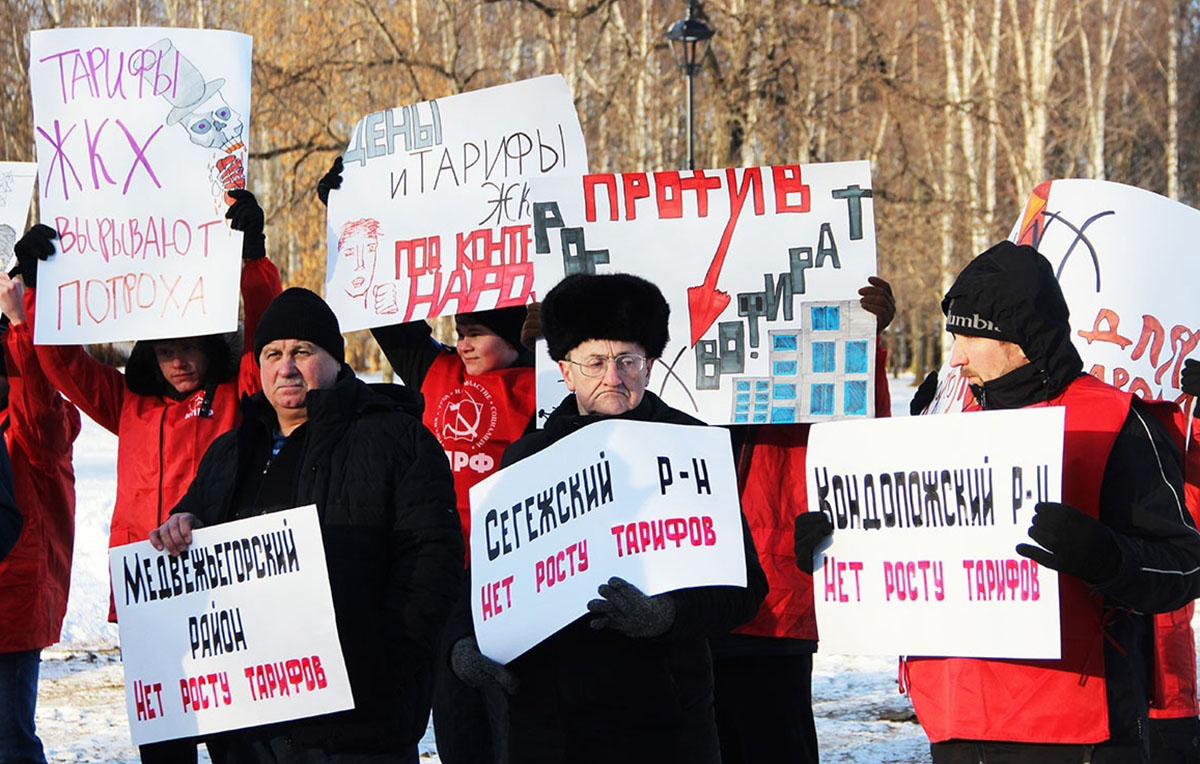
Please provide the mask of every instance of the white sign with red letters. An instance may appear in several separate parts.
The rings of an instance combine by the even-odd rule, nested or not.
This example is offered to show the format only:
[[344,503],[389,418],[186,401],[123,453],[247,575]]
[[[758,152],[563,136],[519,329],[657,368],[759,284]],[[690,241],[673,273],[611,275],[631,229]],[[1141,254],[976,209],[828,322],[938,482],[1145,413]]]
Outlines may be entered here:
[[58,254],[39,266],[36,341],[43,345],[195,336],[237,329],[242,236],[223,219],[230,203],[227,191],[246,188],[251,92],[251,36],[216,30],[139,27],[36,30],[30,33],[30,79],[38,168],[40,221],[56,229]]
[[371,113],[356,124],[344,154],[343,185],[328,196],[326,298],[345,331],[447,315],[527,304],[533,296],[532,219],[528,180],[548,174],[582,175],[588,171],[586,145],[570,91],[561,75],[549,75]]
[[146,541],[110,549],[110,564],[120,632],[130,730],[135,745],[199,735],[351,709],[354,705],[336,628],[321,533],[315,504],[196,530],[190,548],[176,557],[157,551]]
[[814,595],[822,650],[835,653],[1042,659],[1060,658],[1058,574],[1015,552],[1015,545],[1030,542],[1027,534],[1037,501],[1058,501],[1061,496],[1065,408],[1043,408],[816,424],[810,433],[807,455],[808,507],[825,513],[834,525],[832,539],[814,558]]
[[744,541],[729,433],[723,429],[609,419],[589,425],[536,454],[495,473],[471,489],[471,603],[476,635],[482,654],[505,664],[586,613],[586,605],[610,577],[621,577],[651,595],[683,588],[716,585],[746,586]]
[[[858,291],[877,270],[870,162],[858,161],[818,164],[589,175],[582,178],[539,178],[531,182],[538,291],[543,295],[566,276],[577,274],[634,273],[658,285],[670,307],[669,340],[653,369],[650,388],[670,405],[711,424],[778,424],[874,417],[875,317],[860,306]],[[565,394],[561,373],[544,352],[537,353],[539,409],[546,413]]]

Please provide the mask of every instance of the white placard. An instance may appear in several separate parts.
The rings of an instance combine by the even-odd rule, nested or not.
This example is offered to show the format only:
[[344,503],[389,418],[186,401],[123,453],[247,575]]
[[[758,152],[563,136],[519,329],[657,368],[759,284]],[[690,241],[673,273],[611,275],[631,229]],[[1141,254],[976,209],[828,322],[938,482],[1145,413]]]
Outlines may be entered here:
[[1145,190],[1112,182],[1095,180],[1051,180],[1037,186],[1012,232],[1011,240],[1035,246],[1052,263],[1069,307],[1072,339],[1085,362],[1084,370],[1112,385],[1150,400],[1163,399],[1184,402],[1178,377],[1184,361],[1200,343],[1196,305],[1194,244],[1200,236],[1200,211]]
[[[1191,273],[1195,270],[1191,244],[1200,237],[1200,211],[1146,190],[1107,181],[1070,179],[1047,181],[1036,187],[1011,233],[1011,241],[1032,245],[1051,262],[1070,311],[1071,339],[1084,361],[1084,370],[1107,383],[1150,400],[1166,399],[1184,404],[1178,376],[1184,362],[1200,343]],[[925,413],[959,412],[970,395],[964,378],[947,364],[939,372],[938,394]]]
[[597,587],[613,576],[622,577],[649,595],[682,588],[713,585],[746,586],[745,554],[737,487],[728,432],[722,429],[608,419],[585,427],[542,451],[496,473],[471,488],[471,604],[477,639],[482,653],[505,664],[587,612],[585,603],[597,597]]
[[13,266],[14,246],[24,232],[36,176],[36,164],[24,162],[0,162],[0,270],[7,272]]
[[58,255],[39,266],[39,293],[35,340],[40,344],[69,344],[202,335],[236,330],[242,235],[228,227],[226,189],[245,188],[250,99],[251,37],[223,31],[144,27],[39,30],[30,34],[30,74],[42,222],[58,230]]
[[327,222],[328,260],[324,295],[345,331],[445,315],[526,304],[533,296],[531,219],[528,179],[548,174],[582,175],[587,172],[586,146],[570,92],[561,75],[551,75],[368,114],[356,126],[344,155],[343,187],[329,195]]
[[120,632],[130,730],[135,744],[199,735],[346,710],[354,706],[336,627],[320,529],[315,504],[193,531],[192,546],[177,558],[154,550],[148,541],[110,549],[110,564]]
[[1032,543],[1026,535],[1037,502],[1060,500],[1065,408],[1044,407],[1032,409],[830,423],[814,425],[808,441],[808,505],[812,511],[825,511],[835,525],[831,544],[815,556],[814,595],[823,652],[854,654],[956,656],[998,658],[1053,659],[1060,657],[1058,574],[1014,552],[1017,543]]
[[[670,338],[650,385],[668,404],[712,424],[781,423],[873,416],[875,317],[860,307],[857,292],[875,272],[876,258],[869,162],[855,162],[679,172],[600,174],[581,179],[549,178],[532,181],[538,292],[544,294],[566,274],[626,272],[642,276],[659,286],[671,307]],[[547,413],[566,392],[556,365],[541,351],[537,355],[539,408]]]

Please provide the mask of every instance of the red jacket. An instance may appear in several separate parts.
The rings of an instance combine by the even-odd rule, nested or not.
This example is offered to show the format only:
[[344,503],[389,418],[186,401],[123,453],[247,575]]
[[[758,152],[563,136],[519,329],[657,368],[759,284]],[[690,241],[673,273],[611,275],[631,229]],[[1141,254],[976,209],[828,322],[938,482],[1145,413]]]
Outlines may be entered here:
[[[1071,576],[1059,576],[1062,659],[1055,661],[996,660],[965,658],[908,658],[907,683],[915,711],[932,744],[952,739],[1042,743],[1094,744],[1110,739],[1101,617],[1102,601],[1082,580]],[[1130,410],[1131,396],[1088,376],[1080,376],[1060,396],[1037,406],[1058,405],[1067,408],[1064,441],[1062,501],[1098,518],[1103,468]]]
[[[282,288],[277,269],[267,258],[247,261],[242,269],[241,288],[244,304],[244,347],[237,376],[217,386],[207,417],[199,415],[206,392],[203,388],[180,401],[158,396],[143,396],[130,392],[120,371],[91,357],[81,346],[37,345],[37,355],[51,382],[89,417],[118,436],[117,492],[110,532],[110,547],[145,540],[151,531],[159,526],[186,491],[208,446],[220,435],[233,428],[238,421],[240,396],[261,390],[259,371],[253,353],[253,334],[262,313]],[[110,620],[115,620],[115,613],[110,609]]]
[[[737,464],[742,508],[770,588],[755,618],[732,632],[746,635],[818,640],[814,606],[812,575],[797,569],[794,551],[794,526],[796,515],[807,511],[806,450],[811,424],[750,426]],[[891,402],[886,373],[886,351],[881,342],[876,342],[875,409],[877,418],[890,416]]]
[[[0,423],[13,468],[14,490],[25,525],[11,554],[0,565],[0,653],[39,649],[58,641],[67,604],[73,546],[75,501],[72,444],[81,427],[79,412],[58,395],[38,366],[29,323],[13,326],[3,336],[3,351],[9,386],[8,406],[0,416]],[[27,295],[27,307],[31,307],[31,296]]]
[[535,410],[535,370],[531,367],[510,367],[468,377],[462,361],[457,354],[443,353],[436,357],[426,373],[421,389],[425,402],[422,421],[434,435],[445,451],[453,473],[457,503],[469,561],[470,517],[469,489],[496,470],[505,449],[520,438],[528,426]]

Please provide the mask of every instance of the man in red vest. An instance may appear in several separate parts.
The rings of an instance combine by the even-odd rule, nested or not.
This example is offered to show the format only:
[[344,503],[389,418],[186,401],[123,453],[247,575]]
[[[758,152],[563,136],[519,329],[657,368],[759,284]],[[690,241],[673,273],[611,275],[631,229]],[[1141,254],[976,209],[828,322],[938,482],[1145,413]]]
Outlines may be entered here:
[[1178,609],[1200,594],[1200,539],[1185,505],[1181,455],[1173,439],[1144,402],[1082,373],[1082,362],[1071,342],[1068,309],[1049,262],[1030,247],[1002,242],[967,264],[942,302],[947,328],[956,338],[950,362],[968,379],[976,406],[985,410],[1062,405],[1066,410],[1062,503],[1039,502],[1029,533],[1036,545],[1019,544],[1015,551],[1060,574],[1061,659],[1052,661],[914,657],[905,664],[907,684],[918,718],[930,739],[933,764],[968,762],[1148,762],[1147,718],[1152,666],[1152,614]]

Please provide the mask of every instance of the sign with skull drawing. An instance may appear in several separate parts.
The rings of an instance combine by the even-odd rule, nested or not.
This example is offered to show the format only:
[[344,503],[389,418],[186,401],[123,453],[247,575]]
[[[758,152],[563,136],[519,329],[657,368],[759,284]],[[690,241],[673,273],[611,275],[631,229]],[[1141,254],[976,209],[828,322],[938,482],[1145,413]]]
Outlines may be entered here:
[[30,68],[41,221],[59,231],[58,253],[40,267],[36,341],[44,345],[201,335],[236,330],[242,236],[223,219],[230,201],[225,192],[246,187],[252,39],[234,32],[166,28],[46,29],[30,33]]

